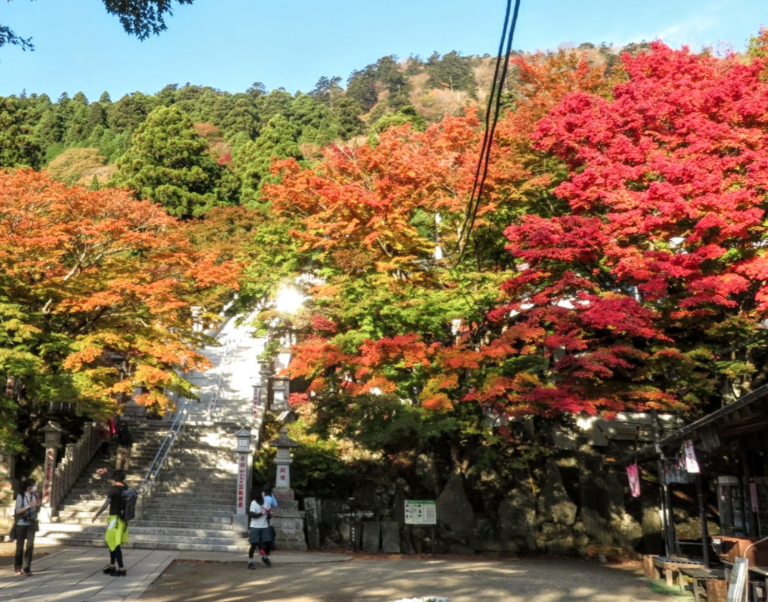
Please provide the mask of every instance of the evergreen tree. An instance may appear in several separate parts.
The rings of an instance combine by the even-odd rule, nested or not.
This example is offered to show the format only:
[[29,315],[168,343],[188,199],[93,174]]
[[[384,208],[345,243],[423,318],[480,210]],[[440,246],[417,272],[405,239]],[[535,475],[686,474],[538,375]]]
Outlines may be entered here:
[[293,96],[281,88],[272,90],[269,94],[263,96],[258,99],[258,108],[261,124],[265,125],[273,118],[278,115],[283,115],[287,120],[291,115],[291,108],[293,101]]
[[346,96],[352,99],[361,107],[362,111],[366,113],[370,111],[378,101],[378,93],[376,87],[376,69],[374,65],[369,65],[363,70],[355,70],[348,79]]
[[345,95],[336,101],[333,111],[339,136],[345,140],[357,135],[362,134],[365,128],[365,124],[360,118],[363,112],[359,104],[352,98]]
[[208,143],[196,131],[190,118],[177,107],[161,107],[152,112],[134,134],[131,147],[118,162],[118,170],[112,182],[117,185],[124,185],[134,190],[139,198],[152,200],[161,204],[170,215],[181,218],[188,218],[201,215],[214,206],[225,204],[219,190],[223,170],[208,152]]
[[238,148],[233,156],[233,169],[242,182],[240,199],[243,204],[248,205],[260,200],[259,193],[264,183],[271,179],[270,169],[274,159],[294,158],[298,159],[302,156],[297,142],[298,130],[281,114],[269,121],[259,137],[255,142],[247,142]]
[[387,103],[392,109],[398,109],[409,104],[409,98],[410,86],[398,62],[396,56],[392,55],[379,59],[376,65],[376,78],[388,92]]
[[111,129],[116,133],[127,132],[131,133],[145,120],[153,108],[154,99],[139,92],[123,96],[120,100],[112,104],[108,113],[108,122]]
[[41,149],[34,139],[30,128],[26,125],[27,115],[20,100],[0,97],[0,167],[17,167],[22,166],[39,167],[41,163]]
[[314,100],[329,107],[333,107],[338,99],[343,95],[344,91],[340,84],[342,77],[335,76],[330,78],[323,76],[317,82],[314,89],[309,94]]
[[328,107],[315,101],[311,96],[304,94],[299,94],[294,101],[292,107],[292,115],[290,122],[298,129],[298,143],[307,143],[325,146],[338,136],[338,131],[331,112]]
[[453,90],[467,91],[473,98],[476,94],[477,86],[474,75],[472,57],[466,57],[455,51],[452,51],[442,56],[438,52],[434,52],[427,61],[425,68],[429,75],[428,86],[434,88],[445,88]]

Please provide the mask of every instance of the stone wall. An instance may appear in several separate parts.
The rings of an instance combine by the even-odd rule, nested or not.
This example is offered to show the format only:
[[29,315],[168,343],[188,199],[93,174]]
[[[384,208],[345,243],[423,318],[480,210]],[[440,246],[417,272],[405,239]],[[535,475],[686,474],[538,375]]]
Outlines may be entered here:
[[[587,556],[597,550],[616,548],[646,552],[658,552],[661,541],[657,490],[646,484],[643,494],[638,500],[629,497],[626,477],[622,468],[607,464],[602,455],[588,445],[577,450],[562,452],[525,467],[494,471],[469,469],[466,474],[452,472],[441,479],[438,470],[426,456],[418,457],[409,472],[388,482],[364,481],[355,493],[353,500],[324,500],[319,503],[320,541],[349,547],[351,531],[355,531],[358,548],[367,552],[406,553],[442,553],[543,554],[557,556]],[[435,528],[405,526],[403,508],[405,499],[436,499],[438,522]],[[336,517],[351,505],[358,510],[374,510],[374,518],[352,521]],[[676,518],[688,536],[695,537],[697,519],[681,508]]]

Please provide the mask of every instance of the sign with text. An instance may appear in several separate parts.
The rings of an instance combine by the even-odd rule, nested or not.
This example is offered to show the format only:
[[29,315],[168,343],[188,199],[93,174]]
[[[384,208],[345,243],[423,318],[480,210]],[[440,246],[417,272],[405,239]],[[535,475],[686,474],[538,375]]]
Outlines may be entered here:
[[431,500],[405,500],[405,524],[414,525],[435,525],[437,521],[436,518],[436,502]]

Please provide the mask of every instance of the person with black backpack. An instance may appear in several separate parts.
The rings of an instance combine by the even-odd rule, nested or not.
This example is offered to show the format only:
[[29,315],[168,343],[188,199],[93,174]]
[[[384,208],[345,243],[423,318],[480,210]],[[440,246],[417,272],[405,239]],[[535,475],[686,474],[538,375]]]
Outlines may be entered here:
[[118,445],[117,451],[116,470],[130,470],[131,456],[132,446],[134,442],[133,435],[128,426],[124,421],[121,421],[117,428],[116,436]]
[[[103,511],[109,507],[108,525],[105,535],[105,539],[110,551],[110,564],[104,568],[103,573],[117,577],[123,577],[128,575],[123,563],[122,546],[129,541],[128,527],[128,521],[132,519],[135,511],[136,494],[135,490],[128,488],[125,483],[126,476],[124,470],[116,470],[112,475],[114,483],[110,489],[103,505],[93,517],[92,522],[96,521]],[[97,472],[102,475],[107,473],[106,469],[101,469]]]

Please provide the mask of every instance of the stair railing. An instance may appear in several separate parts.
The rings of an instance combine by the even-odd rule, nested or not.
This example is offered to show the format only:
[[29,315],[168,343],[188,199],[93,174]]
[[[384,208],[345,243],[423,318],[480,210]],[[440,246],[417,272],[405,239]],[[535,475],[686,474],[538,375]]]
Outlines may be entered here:
[[151,498],[152,490],[159,474],[162,470],[176,441],[181,430],[184,425],[189,414],[189,410],[190,400],[186,399],[176,413],[175,417],[139,487],[138,492],[142,495]]
[[51,490],[51,508],[55,511],[100,447],[101,441],[96,427],[93,423],[89,423],[84,426],[83,433],[79,440],[73,444],[66,445],[62,461],[55,467]]

